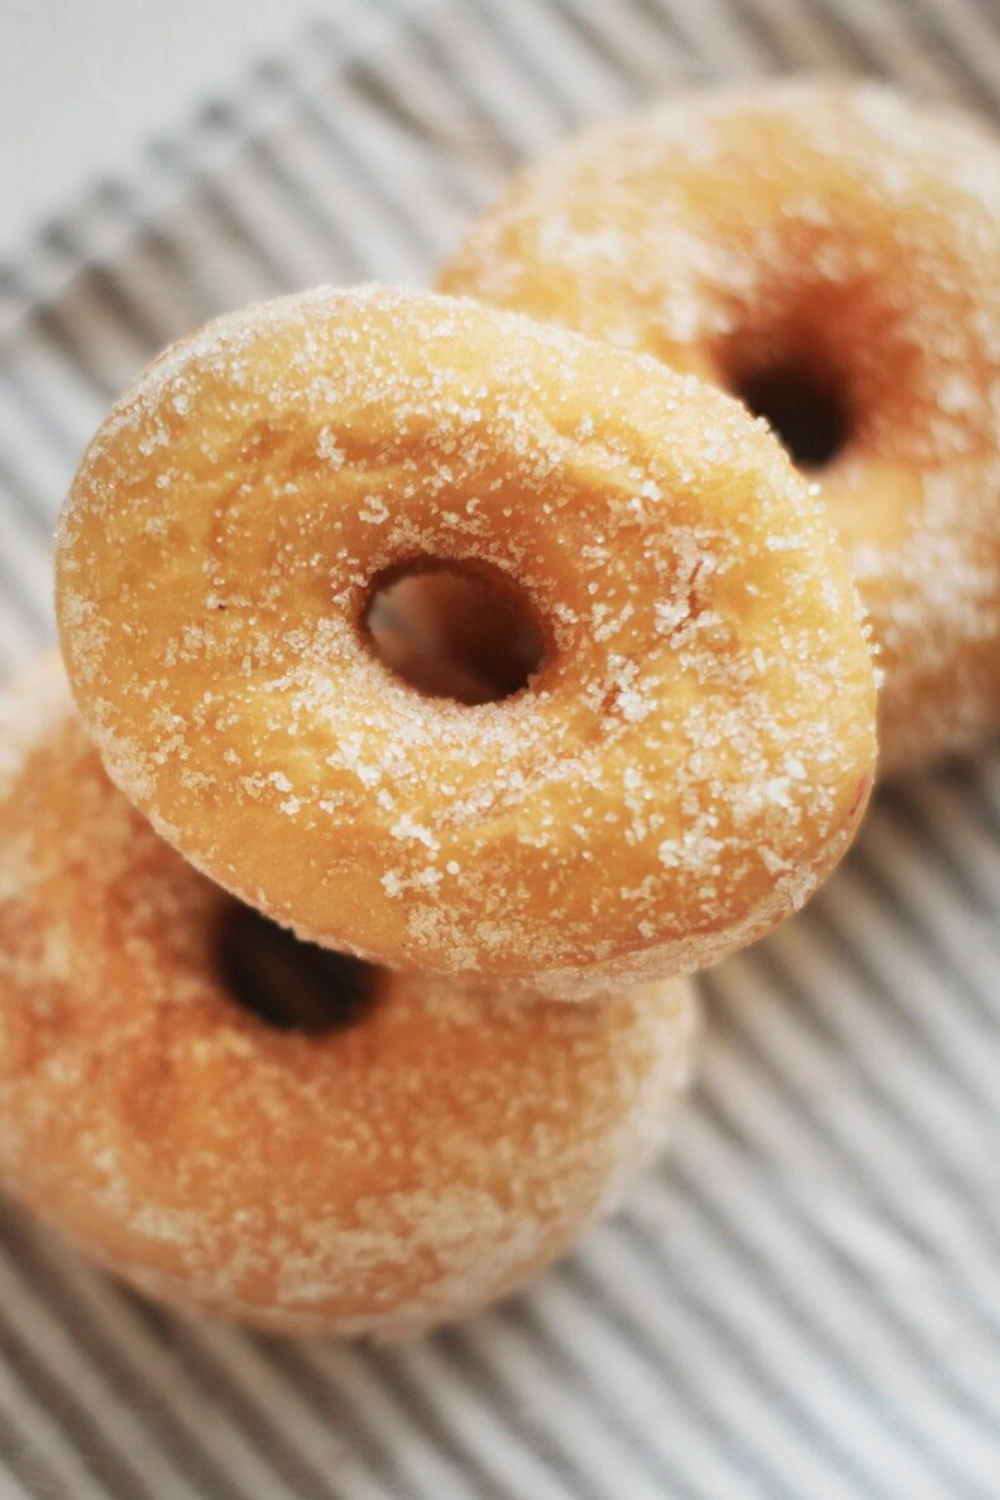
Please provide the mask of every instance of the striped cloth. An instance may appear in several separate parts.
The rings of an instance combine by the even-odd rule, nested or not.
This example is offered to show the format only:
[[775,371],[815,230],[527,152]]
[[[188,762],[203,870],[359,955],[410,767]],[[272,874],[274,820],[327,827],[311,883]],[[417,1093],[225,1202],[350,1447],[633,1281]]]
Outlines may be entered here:
[[[467,1500],[998,1500],[1000,1463],[1000,757],[994,755],[880,794],[857,849],[820,899],[776,937],[705,979],[711,1023],[702,1082],[671,1157],[638,1186],[627,1209],[529,1292],[463,1326],[394,1350],[309,1344],[190,1324],[161,1313],[81,1264],[9,1207],[0,1211],[0,1500]],[[323,280],[421,281],[514,166],[576,125],[699,77],[733,77],[805,66],[881,74],[996,116],[1000,105],[1000,13],[995,0],[345,0],[290,53],[260,66],[237,93],[206,107],[191,126],[150,146],[134,179],[105,182],[0,271],[0,677],[52,636],[48,544],[54,514],[80,451],[113,396],[158,347],[223,308]]]

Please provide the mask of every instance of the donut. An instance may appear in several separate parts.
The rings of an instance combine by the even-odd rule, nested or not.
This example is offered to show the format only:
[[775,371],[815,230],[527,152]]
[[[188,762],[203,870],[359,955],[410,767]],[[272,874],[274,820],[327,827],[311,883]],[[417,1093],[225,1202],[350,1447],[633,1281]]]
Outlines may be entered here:
[[286,1332],[393,1337],[460,1316],[522,1283],[563,1252],[592,1218],[615,1204],[630,1173],[661,1143],[689,1073],[696,1026],[695,997],[688,980],[669,980],[573,1006],[475,982],[399,974],[301,943],[193,871],[110,783],[79,722],[59,662],[52,660],[0,706],[0,1181],[22,1203],[105,1267],[152,1298],[205,1314]]
[[[766,931],[804,900],[846,849],[868,796],[874,753],[874,681],[855,594],[828,523],[773,438],[728,397],[657,364],[518,317],[427,293],[371,289],[313,291],[222,318],[166,354],[121,398],[83,457],[56,535],[57,613],[72,691],[113,781],[201,871],[300,936],[398,968],[516,980],[570,998],[702,966]],[[489,703],[466,703],[414,688],[381,660],[369,622],[373,608],[403,577],[457,572],[529,623],[541,656],[521,689]]]
[[1000,149],[984,127],[944,109],[918,106],[877,84],[804,80],[700,92],[584,134],[529,170],[474,228],[440,277],[440,286],[647,353],[726,388],[770,420],[809,479],[818,486],[846,549],[872,628],[884,676],[879,711],[881,773],[912,771],[974,746],[1000,727]]

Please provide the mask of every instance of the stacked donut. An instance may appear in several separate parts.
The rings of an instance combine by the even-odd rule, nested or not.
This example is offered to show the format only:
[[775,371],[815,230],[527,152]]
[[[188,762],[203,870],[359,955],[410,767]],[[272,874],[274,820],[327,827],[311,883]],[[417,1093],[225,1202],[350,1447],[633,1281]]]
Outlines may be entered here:
[[885,677],[879,708],[884,765],[895,770],[969,744],[996,726],[1000,567],[1000,152],[967,123],[925,114],[873,87],[785,84],[742,95],[707,95],[591,135],[528,173],[443,272],[444,293],[326,288],[227,316],[169,350],[123,395],[86,452],[58,526],[56,577],[61,653],[6,699],[0,733],[0,1171],[11,1191],[100,1261],[154,1297],[277,1329],[392,1335],[458,1316],[516,1286],[566,1249],[662,1137],[689,1071],[696,1019],[687,975],[763,935],[800,907],[838,862],[861,820],[875,773],[875,680],[857,577]]
[[700,93],[589,132],[525,173],[495,210],[484,217],[443,272],[440,285],[647,353],[731,391],[770,422],[830,508],[868,614],[883,676],[878,710],[881,774],[920,770],[944,755],[968,751],[1000,729],[1000,147],[984,127],[946,108],[918,107],[883,85],[806,80]]

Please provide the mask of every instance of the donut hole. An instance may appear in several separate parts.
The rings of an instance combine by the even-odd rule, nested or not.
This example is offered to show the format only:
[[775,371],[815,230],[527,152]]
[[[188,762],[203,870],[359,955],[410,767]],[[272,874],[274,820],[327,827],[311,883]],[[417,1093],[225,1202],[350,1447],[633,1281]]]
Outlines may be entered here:
[[766,420],[796,466],[803,470],[816,471],[830,466],[845,449],[851,437],[851,418],[846,391],[831,371],[824,371],[807,361],[790,358],[737,371],[730,380],[729,388],[748,408],[752,414]]
[[382,970],[361,959],[305,942],[248,906],[234,902],[226,910],[218,936],[217,963],[223,981],[235,1003],[263,1023],[276,1029],[317,1035],[348,1028],[361,1022],[376,1002]]
[[502,700],[526,688],[543,661],[544,646],[527,601],[507,579],[497,580],[474,567],[428,561],[398,569],[377,579],[370,593],[363,622],[377,656],[397,677],[427,696],[446,698],[471,705]]

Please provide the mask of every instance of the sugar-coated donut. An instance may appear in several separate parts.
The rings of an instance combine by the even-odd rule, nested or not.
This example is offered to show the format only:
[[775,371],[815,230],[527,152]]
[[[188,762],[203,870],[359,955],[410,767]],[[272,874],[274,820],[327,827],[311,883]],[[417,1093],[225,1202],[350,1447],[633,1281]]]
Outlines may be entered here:
[[389,1336],[457,1317],[518,1285],[564,1251],[590,1218],[615,1202],[627,1176],[662,1139],[688,1075],[695,1030],[695,1000],[687,981],[672,980],[573,1006],[466,982],[386,974],[300,943],[208,882],[161,840],[107,779],[74,710],[57,662],[29,680],[0,706],[0,1183],[85,1251],[148,1295],[197,1310],[279,1330]]
[[885,773],[914,768],[980,741],[1000,725],[1000,144],[981,126],[938,108],[917,107],[882,86],[805,80],[709,91],[589,132],[529,170],[473,230],[441,277],[441,285],[642,351],[721,384],[773,419],[817,479],[846,547],[881,652],[880,767]]
[[[874,683],[855,595],[828,523],[773,438],[731,399],[655,363],[510,315],[428,293],[321,290],[226,316],[160,358],[120,401],[88,450],[63,511],[57,543],[57,608],[71,686],[112,779],[202,871],[301,935],[401,968],[515,977],[569,996],[701,966],[767,930],[807,897],[844,851],[865,804],[872,773]],[[433,563],[458,565],[524,609],[544,650],[526,689],[504,700],[472,706],[416,692],[380,661],[364,621],[379,583]]]

